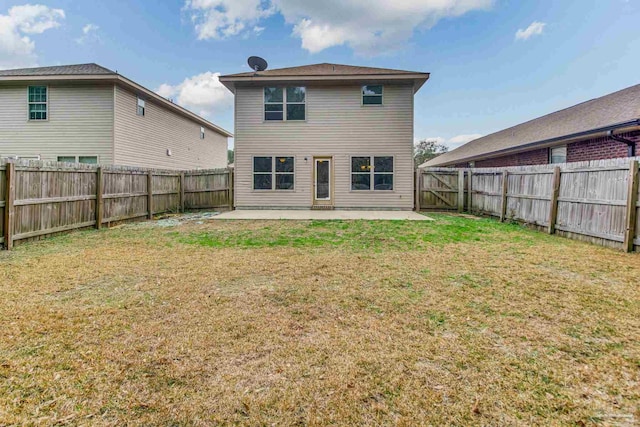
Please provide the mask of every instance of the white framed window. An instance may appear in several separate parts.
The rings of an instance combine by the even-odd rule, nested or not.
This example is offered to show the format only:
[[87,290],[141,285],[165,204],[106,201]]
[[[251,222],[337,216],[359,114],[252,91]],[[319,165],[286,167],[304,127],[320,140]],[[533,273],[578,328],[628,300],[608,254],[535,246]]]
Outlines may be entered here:
[[392,191],[394,183],[394,156],[353,156],[351,159],[351,191]]
[[264,121],[306,121],[306,87],[264,87]]
[[200,127],[200,139],[204,139],[205,137],[205,129],[204,127]]
[[73,163],[94,164],[98,164],[98,156],[58,156],[57,159],[58,162]]
[[383,85],[362,85],[362,105],[383,105]]
[[293,156],[255,156],[253,159],[253,190],[294,190],[295,161]]
[[48,90],[47,86],[28,86],[28,119],[31,121],[48,121]]
[[140,116],[145,116],[145,112],[146,106],[145,100],[138,97],[137,100],[137,115]]
[[558,147],[551,147],[549,150],[549,164],[563,163],[567,163],[567,146],[562,146]]

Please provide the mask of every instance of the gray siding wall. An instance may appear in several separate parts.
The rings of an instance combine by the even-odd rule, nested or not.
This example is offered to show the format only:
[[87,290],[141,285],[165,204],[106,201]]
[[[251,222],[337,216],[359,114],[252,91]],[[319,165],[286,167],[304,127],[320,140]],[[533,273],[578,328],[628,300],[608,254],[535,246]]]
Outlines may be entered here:
[[48,84],[48,121],[28,121],[27,84],[13,85],[0,85],[0,156],[41,156],[41,160],[56,161],[58,156],[97,156],[99,162],[110,164],[113,160],[113,85],[52,84]]
[[[172,169],[222,168],[227,166],[227,138],[205,127],[205,139],[200,139],[200,124],[178,115],[147,99],[145,117],[137,116],[137,95],[116,85],[115,90],[115,164],[124,165]],[[167,149],[171,150],[171,156],[167,155]]]
[[[307,208],[312,205],[312,172],[313,156],[333,156],[334,207],[339,208],[370,208],[413,209],[413,87],[409,85],[385,85],[384,90],[384,106],[361,106],[361,85],[328,87],[307,87],[307,120],[303,122],[263,122],[263,88],[237,88],[235,102],[235,151],[236,206],[240,208],[261,207],[288,207]],[[351,191],[350,157],[361,155],[394,156],[394,191]],[[295,156],[295,191],[253,191],[252,156],[273,156]]]

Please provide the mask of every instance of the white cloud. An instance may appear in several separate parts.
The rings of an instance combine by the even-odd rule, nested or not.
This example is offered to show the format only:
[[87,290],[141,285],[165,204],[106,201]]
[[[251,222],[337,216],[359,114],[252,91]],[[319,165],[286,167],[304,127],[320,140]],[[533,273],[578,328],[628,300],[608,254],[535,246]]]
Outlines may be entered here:
[[178,104],[203,116],[208,116],[216,112],[231,108],[233,104],[233,97],[230,91],[220,83],[219,79],[220,73],[207,72],[184,79],[182,83],[175,85],[163,84],[155,91],[161,96],[172,99]]
[[315,53],[334,46],[347,45],[359,54],[370,56],[386,53],[401,48],[411,37],[416,30],[428,29],[434,26],[440,19],[459,16],[474,10],[482,10],[491,7],[495,0],[349,0],[327,0],[319,1],[297,0],[187,0],[184,9],[189,11],[199,39],[221,39],[242,33],[255,26],[263,19],[279,12],[288,24],[293,26],[292,34],[301,39],[302,47],[310,52]]
[[482,137],[482,134],[462,134],[448,139],[441,137],[431,137],[416,139],[414,140],[414,144],[416,144],[420,141],[425,139],[428,140],[435,140],[438,144],[445,145],[450,151],[463,145],[471,141]]
[[27,35],[40,34],[46,31],[60,26],[65,14],[62,9],[51,9],[45,5],[24,5],[11,7],[6,15],[0,15],[0,69],[26,67],[37,65],[37,57],[35,53],[35,42]]
[[530,24],[528,28],[524,29],[518,29],[515,35],[515,40],[527,40],[533,36],[542,34],[546,25],[546,23],[536,21]]
[[101,40],[98,34],[98,31],[100,27],[94,24],[90,23],[81,28],[83,35],[75,40],[79,44],[85,44],[91,42],[97,42]]
[[191,20],[195,27],[199,39],[222,39],[239,34],[257,24],[261,19],[269,16],[273,13],[273,9],[267,4],[261,0],[186,0],[184,10],[191,12]]

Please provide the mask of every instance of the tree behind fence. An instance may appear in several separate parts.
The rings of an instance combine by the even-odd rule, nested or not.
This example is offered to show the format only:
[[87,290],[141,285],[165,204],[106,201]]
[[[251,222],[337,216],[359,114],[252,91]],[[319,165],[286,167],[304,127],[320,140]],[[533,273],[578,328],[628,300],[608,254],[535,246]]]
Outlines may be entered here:
[[417,208],[424,210],[453,210],[495,216],[503,220],[519,221],[567,237],[631,251],[640,246],[639,158],[631,159],[616,159],[554,165],[524,166],[520,167],[464,169],[438,168],[421,169],[417,172],[418,188],[416,200]]
[[0,210],[3,220],[0,226],[0,240],[5,248],[11,248],[14,242],[81,228],[92,227],[99,228],[123,221],[137,219],[168,212],[179,212],[191,209],[231,209],[233,197],[233,170],[226,169],[180,171],[72,164],[49,162],[20,161],[13,163],[0,163]]

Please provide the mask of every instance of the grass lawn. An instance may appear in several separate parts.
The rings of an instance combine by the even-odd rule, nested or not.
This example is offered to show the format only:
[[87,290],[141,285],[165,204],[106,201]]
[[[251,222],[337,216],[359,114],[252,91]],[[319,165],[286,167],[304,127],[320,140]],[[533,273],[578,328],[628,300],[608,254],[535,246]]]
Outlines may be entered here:
[[633,425],[640,422],[640,257],[488,220],[434,214],[435,222],[210,221],[163,227],[140,223],[109,230],[80,232],[20,246],[0,256],[0,424],[143,425],[444,425]]

